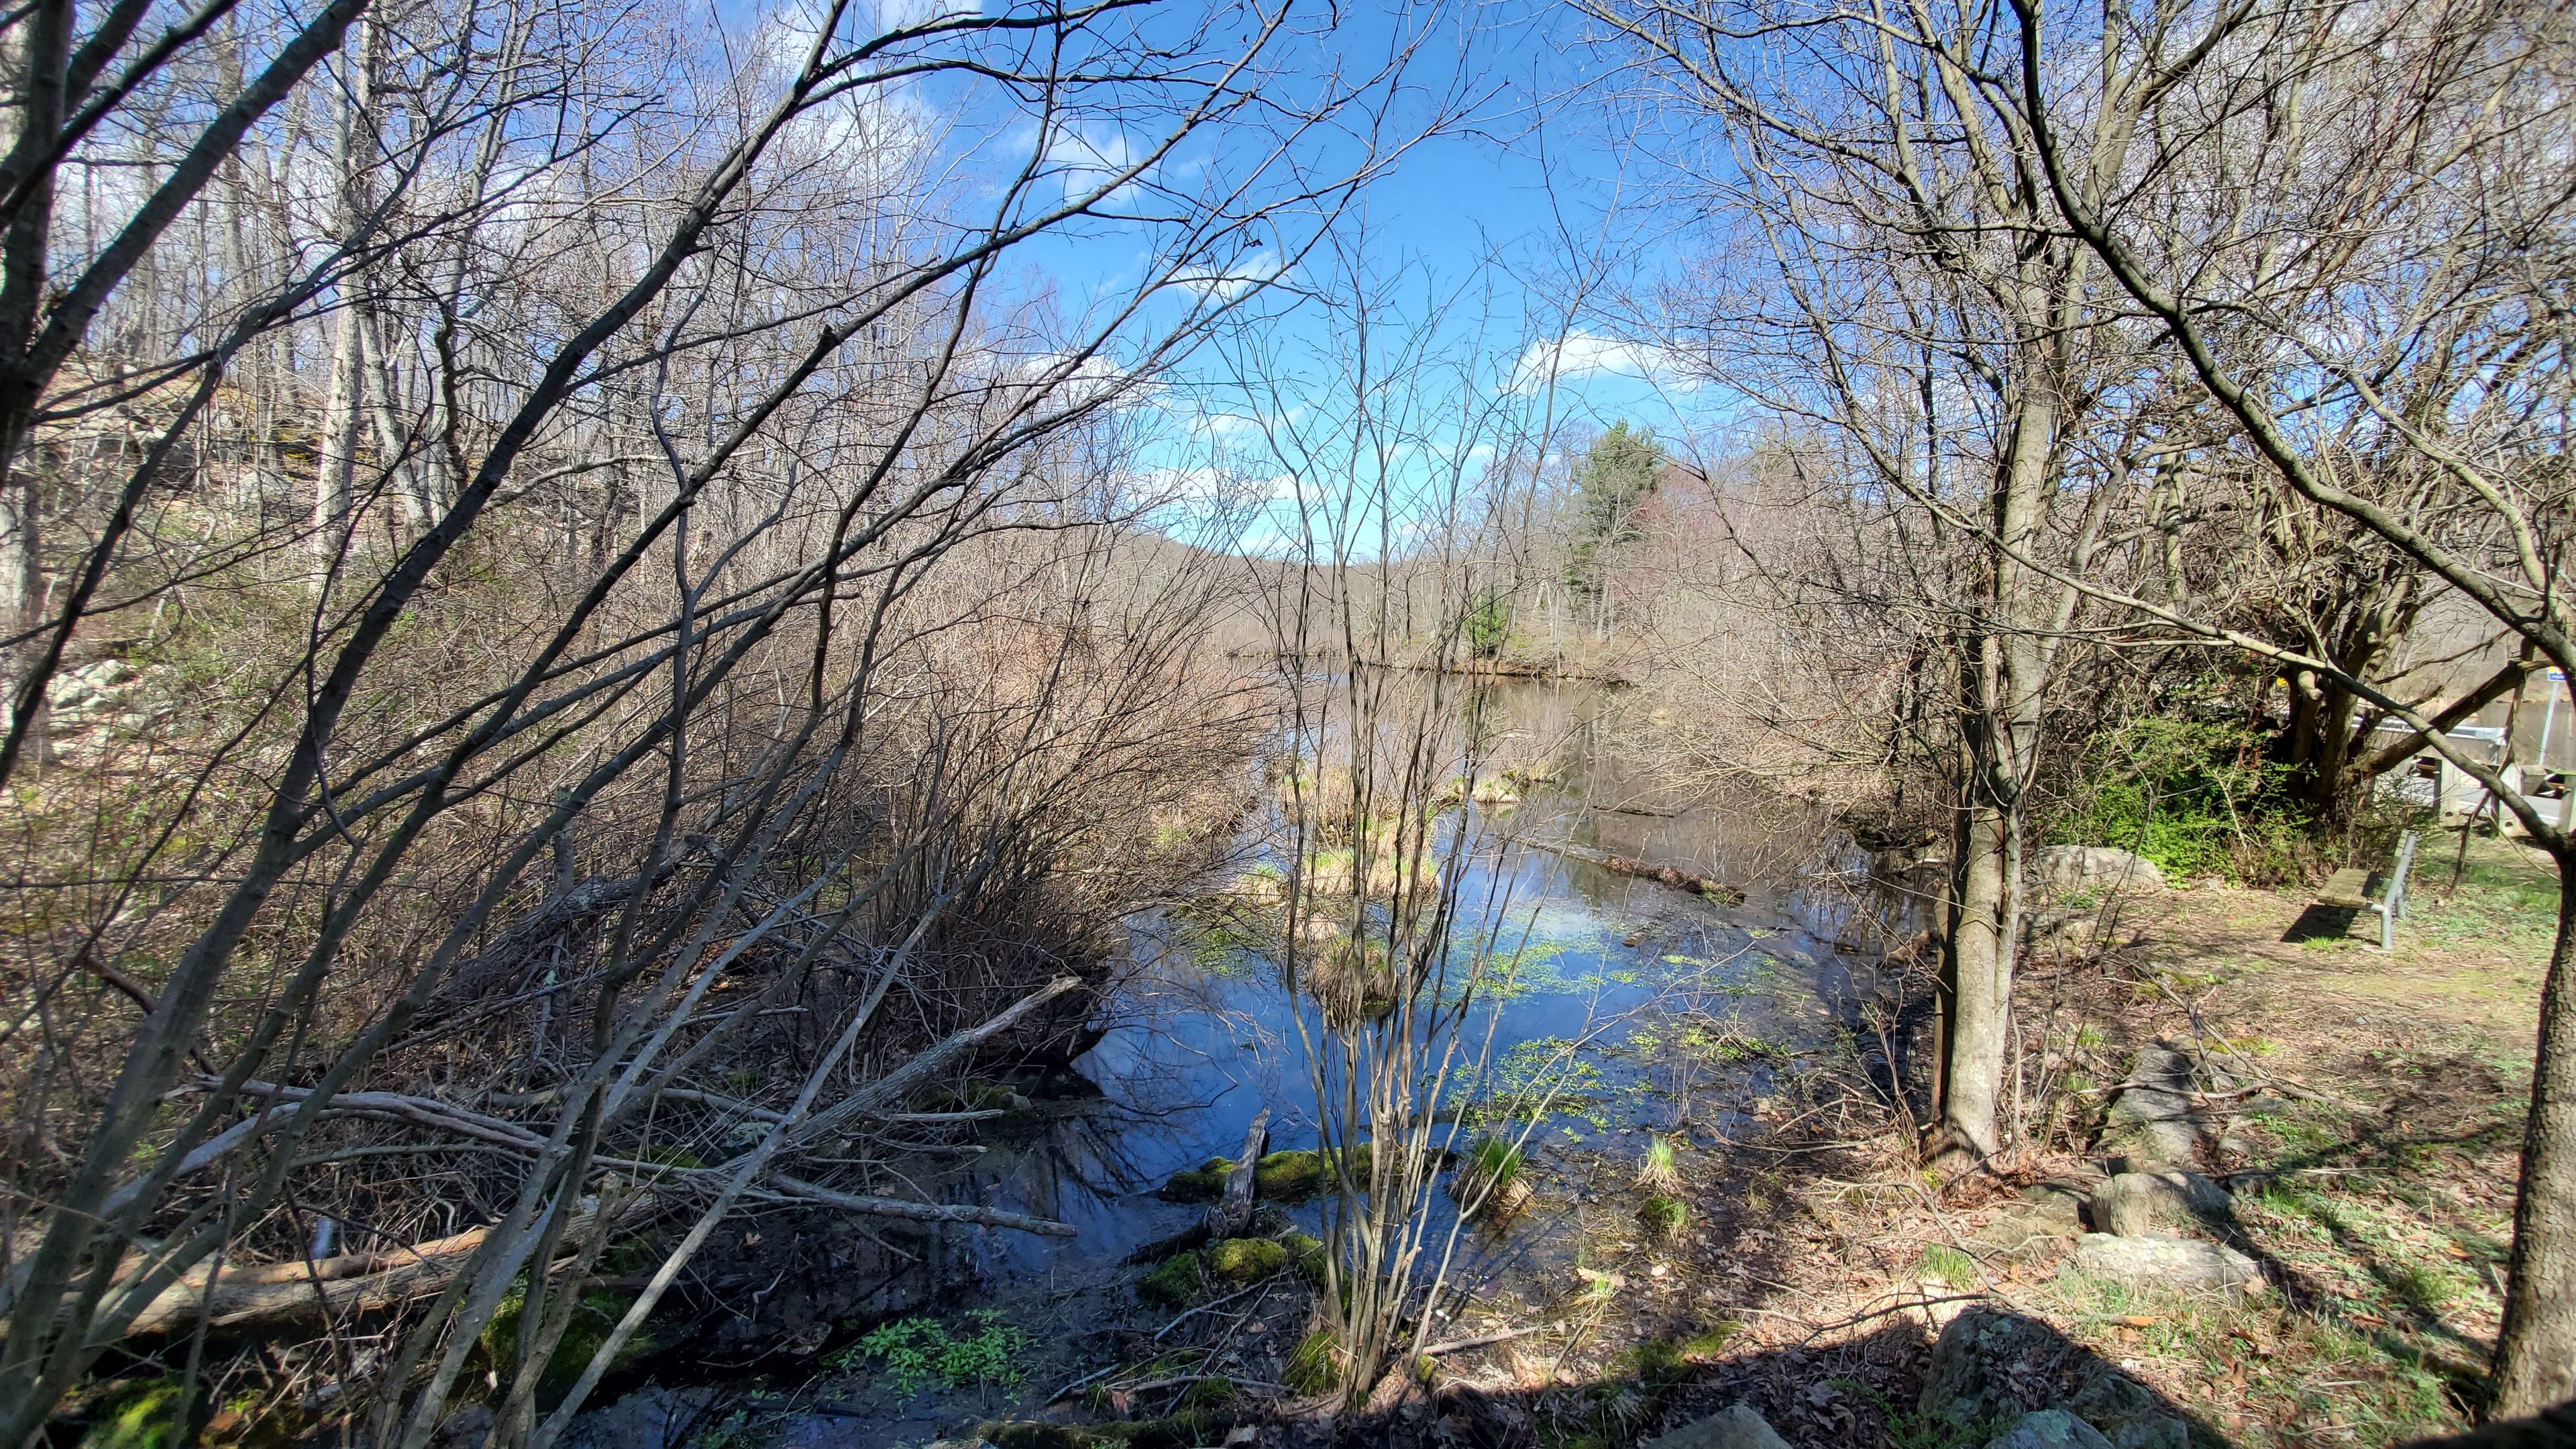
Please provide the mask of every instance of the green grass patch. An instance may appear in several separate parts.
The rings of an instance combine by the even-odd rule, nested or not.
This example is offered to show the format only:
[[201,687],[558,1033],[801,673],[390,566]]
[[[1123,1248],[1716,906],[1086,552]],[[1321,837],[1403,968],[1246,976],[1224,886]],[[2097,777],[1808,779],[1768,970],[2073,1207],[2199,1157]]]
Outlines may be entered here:
[[1977,1262],[1969,1254],[1948,1245],[1935,1244],[1924,1247],[1921,1258],[1924,1275],[1949,1286],[1963,1290],[1978,1288],[1984,1281]]

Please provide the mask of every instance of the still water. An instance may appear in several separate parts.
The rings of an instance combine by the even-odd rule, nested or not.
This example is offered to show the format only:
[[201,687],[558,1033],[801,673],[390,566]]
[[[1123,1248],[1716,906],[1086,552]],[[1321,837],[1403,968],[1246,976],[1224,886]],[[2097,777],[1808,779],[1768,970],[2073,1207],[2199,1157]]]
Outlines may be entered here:
[[[1650,1132],[1724,1143],[1770,1108],[1775,1075],[1824,1058],[1867,1051],[1861,1005],[1876,993],[1870,953],[1902,908],[1868,882],[1868,858],[1814,806],[1750,790],[1719,796],[1678,788],[1623,741],[1652,740],[1653,717],[1626,718],[1621,697],[1598,688],[1512,682],[1480,688],[1475,701],[1494,758],[1523,763],[1513,799],[1453,810],[1442,831],[1457,860],[1458,940],[1485,932],[1513,967],[1493,1025],[1492,1071],[1507,1075],[1586,1043],[1557,1079],[1564,1093],[1529,1138],[1529,1174],[1541,1197],[1503,1229],[1462,1234],[1458,1282],[1489,1302],[1529,1295],[1572,1270],[1582,1244],[1549,1209],[1581,1200],[1600,1163],[1642,1155]],[[1154,1195],[1173,1174],[1239,1150],[1252,1117],[1268,1110],[1271,1150],[1316,1146],[1315,1096],[1305,1049],[1316,1008],[1291,999],[1275,962],[1239,937],[1211,933],[1183,911],[1131,922],[1131,966],[1104,1007],[1103,1034],[1070,1068],[1024,1084],[1035,1105],[995,1126],[971,1162],[923,1164],[919,1188],[942,1201],[1006,1208],[1071,1224],[1070,1239],[982,1229],[952,1233],[933,1262],[880,1264],[870,1309],[960,1315],[980,1308],[1033,1328],[1026,1382],[1014,1393],[896,1395],[857,1372],[808,1384],[782,1442],[820,1446],[925,1440],[976,1414],[1037,1407],[1101,1355],[1102,1325],[1127,1307],[1124,1259],[1192,1224],[1204,1209]],[[703,1418],[704,1388],[648,1388],[587,1419],[592,1442],[656,1438],[646,1419]],[[1206,883],[1215,894],[1278,855],[1282,813],[1267,791],[1230,861]],[[1594,864],[1605,853],[1727,882],[1746,894],[1730,905]],[[1291,1210],[1311,1229],[1319,1209]]]

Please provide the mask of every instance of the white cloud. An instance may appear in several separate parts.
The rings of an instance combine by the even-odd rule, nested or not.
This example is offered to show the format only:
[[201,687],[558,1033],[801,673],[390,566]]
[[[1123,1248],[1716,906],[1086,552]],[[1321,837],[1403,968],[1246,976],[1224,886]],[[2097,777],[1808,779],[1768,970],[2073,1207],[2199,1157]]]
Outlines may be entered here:
[[1174,279],[1179,285],[1211,300],[1231,302],[1257,286],[1282,280],[1288,270],[1283,258],[1265,248],[1251,251],[1222,266],[1180,273]]
[[1109,359],[1096,353],[1078,359],[1067,353],[1039,353],[1021,359],[1011,370],[1019,382],[1041,389],[1057,406],[1069,407],[1125,391],[1142,392],[1131,373]]
[[[1094,137],[1069,126],[1051,133],[1045,155],[1046,166],[1061,177],[1067,202],[1079,201],[1135,165],[1135,151],[1123,132]],[[1130,198],[1139,185],[1153,180],[1151,167],[1130,182],[1118,187],[1103,198],[1102,205],[1117,206]]]
[[1576,330],[1559,341],[1531,343],[1515,366],[1510,390],[1521,395],[1535,392],[1552,382],[1572,382],[1603,375],[1630,377],[1666,389],[1688,391],[1700,386],[1680,355],[1665,348]]

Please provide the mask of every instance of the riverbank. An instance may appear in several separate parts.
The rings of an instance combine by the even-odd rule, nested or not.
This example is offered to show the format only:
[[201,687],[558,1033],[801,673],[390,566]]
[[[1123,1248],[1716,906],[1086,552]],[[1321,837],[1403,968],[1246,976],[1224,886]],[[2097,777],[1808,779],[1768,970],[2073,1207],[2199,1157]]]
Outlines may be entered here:
[[[1577,1245],[1571,1261],[1487,1295],[1441,1336],[1474,1345],[1439,1354],[1425,1384],[1390,1383],[1376,1396],[1370,1441],[1626,1445],[1738,1402],[1750,1403],[1793,1445],[1897,1446],[1950,1441],[1917,1403],[1940,1329],[1968,1310],[2016,1315],[2054,1352],[2060,1378],[2115,1366],[2197,1445],[2381,1444],[2460,1427],[2493,1336],[2537,978],[2548,942],[2547,875],[2513,845],[2480,841],[2455,891],[2444,868],[2425,870],[2393,956],[2370,949],[2359,926],[2328,935],[2302,928],[2304,897],[2208,884],[2153,894],[2098,954],[2028,966],[2023,997],[2049,1025],[2028,1066],[2061,1073],[2063,1112],[2046,1147],[2009,1159],[1998,1176],[1933,1194],[1917,1174],[1902,1131],[1842,1054],[1790,1055],[1731,1089],[1693,1097],[1671,1123],[1680,1225],[1668,1232],[1638,1217],[1645,1133],[1615,1129],[1551,1146],[1512,1238]],[[2227,1227],[2210,1231],[2263,1265],[2258,1289],[2156,1291],[2078,1269],[2077,1197],[2103,1179],[2092,1145],[2102,1105],[2140,1047],[2158,1040],[2212,1046],[2257,1065],[2248,1090],[2214,1115],[2209,1171],[2236,1188]],[[1029,1405],[1025,1395],[982,1394],[990,1413],[1107,1422],[1216,1408],[1248,1443],[1321,1443],[1332,1430],[1320,1404],[1281,1383],[1301,1327],[1295,1283],[1192,1311],[1133,1311],[1130,1381],[1154,1387]],[[966,1392],[917,1422],[922,1433],[973,1433],[977,1395]],[[1049,1288],[1057,1316],[1087,1295],[1128,1290],[1133,1271]],[[841,1443],[809,1419],[793,1443]],[[1742,1039],[1706,1056],[1763,1051]],[[1222,1377],[1223,1399],[1195,1385]]]
[[[2104,902],[2096,947],[2024,963],[2025,1102],[2035,1145],[1940,1193],[1919,1174],[1905,1117],[1872,1084],[1920,1028],[1880,974],[1837,952],[1809,900],[1759,896],[1752,910],[1541,854],[1521,865],[1551,966],[1512,1032],[1537,1041],[1619,1011],[1623,1032],[1587,1058],[1577,1088],[1532,1136],[1520,1210],[1461,1237],[1472,1297],[1434,1330],[1426,1370],[1377,1385],[1363,1426],[1330,1417],[1308,1345],[1315,1288],[1301,1259],[1319,1207],[1288,1186],[1236,1247],[1187,1265],[1125,1259],[1201,1211],[1155,1189],[1241,1135],[1243,1118],[1301,1091],[1278,1057],[1277,988],[1241,935],[1183,923],[1161,944],[1160,997],[1131,1003],[1092,1063],[1114,1100],[1068,1108],[1020,1147],[997,1200],[1061,1213],[1085,1235],[1060,1249],[977,1235],[970,1291],[725,1381],[648,1387],[584,1423],[583,1443],[856,1446],[992,1435],[999,1444],[1316,1443],[1359,1429],[1371,1443],[1631,1444],[1741,1401],[1799,1446],[1977,1443],[1920,1402],[1941,1331],[1965,1312],[2011,1315],[2049,1364],[2012,1388],[2041,1403],[2108,1376],[2182,1443],[2257,1447],[2394,1441],[2460,1426],[2493,1335],[2533,1012],[2555,885],[2519,846],[2480,840],[2452,891],[2447,853],[2429,849],[2395,953],[2383,957],[2349,918],[2320,927],[2304,895],[2203,884]],[[2177,1231],[2244,1254],[2262,1275],[2255,1291],[2156,1287],[2085,1267],[2087,1200],[2104,1182],[2103,1110],[2157,1042],[2236,1065],[2233,1086],[2204,1093],[2201,1171],[2234,1192],[2222,1216]]]
[[[1924,1190],[1899,1132],[1839,1141],[1809,1125],[1775,1133],[1708,1162],[1691,1201],[1709,1230],[1681,1254],[1635,1254],[1605,1265],[1620,1281],[1589,1346],[1523,1340],[1479,1365],[1482,1386],[1613,1445],[1738,1401],[1752,1403],[1791,1443],[1810,1446],[1939,1443],[1957,1430],[1917,1411],[1938,1331],[1971,1306],[2022,1316],[2072,1364],[2117,1365],[2204,1445],[2384,1444],[2463,1427],[2495,1335],[2540,976],[2550,941],[2555,885],[2543,861],[2507,841],[2475,841],[2454,890],[2447,855],[2417,875],[2415,913],[2383,956],[2360,923],[2319,930],[2304,895],[2205,884],[2130,901],[2124,925],[2098,953],[2026,965],[2019,991],[2047,1034],[2024,1063],[2030,1081],[2054,1071],[2065,1087],[2048,1143],[1940,1196]],[[2209,1101],[2208,1173],[2237,1189],[2224,1221],[2193,1233],[2242,1251],[2262,1268],[2255,1290],[2157,1290],[2079,1268],[2081,1197],[2105,1179],[2094,1145],[2108,1091],[2127,1080],[2139,1049],[2160,1040],[2252,1063],[2234,1099]],[[1732,1324],[1723,1349],[1676,1331],[1713,1322]]]

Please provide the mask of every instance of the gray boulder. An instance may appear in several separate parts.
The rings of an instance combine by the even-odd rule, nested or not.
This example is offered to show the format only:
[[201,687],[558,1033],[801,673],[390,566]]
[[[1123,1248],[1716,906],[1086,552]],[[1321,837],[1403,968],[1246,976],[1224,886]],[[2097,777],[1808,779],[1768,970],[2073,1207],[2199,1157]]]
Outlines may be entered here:
[[2033,861],[2033,872],[2038,884],[2063,895],[2106,888],[2128,890],[2161,889],[2166,885],[2160,870],[2153,862],[2124,850],[2106,847],[2061,845],[2042,848]]
[[2191,1165],[2197,1158],[2203,1129],[2188,1094],[2192,1091],[2191,1059],[2161,1042],[2141,1048],[2125,1080],[2130,1084],[2117,1094],[2107,1111],[2105,1124],[2095,1150],[2114,1162],[2113,1172],[2158,1170]]
[[1747,1404],[1739,1403],[1728,1409],[1673,1430],[1649,1442],[1643,1449],[1790,1449],[1762,1416]]
[[2111,1441],[2083,1420],[2061,1409],[2044,1409],[2027,1413],[1987,1443],[1989,1449],[2113,1449]]
[[2076,1392],[2065,1402],[2067,1407],[2099,1431],[2115,1449],[2189,1449],[2189,1430],[2184,1420],[2147,1389],[2110,1364],[2097,1360],[2089,1365]]
[[1919,1414],[1964,1427],[1989,1424],[2017,1417],[2046,1395],[2049,1373],[2071,1348],[2065,1337],[2036,1320],[1981,1305],[1968,1308],[1946,1326],[1937,1339],[1917,1406]]
[[2077,1270],[2136,1288],[2172,1291],[2240,1288],[2260,1282],[2260,1266],[2243,1254],[2217,1244],[2153,1234],[2121,1236],[2097,1232],[2084,1235],[2069,1260]]
[[2131,1171],[2117,1174],[2093,1190],[2090,1200],[2091,1221],[2096,1231],[2119,1236],[2135,1236],[2171,1229],[2189,1231],[2226,1216],[2233,1201],[2228,1192],[2212,1180],[2195,1172],[2172,1169],[2156,1172]]
[[2051,1254],[2068,1245],[2084,1231],[2083,1212],[2084,1197],[2073,1188],[2044,1183],[2026,1188],[2018,1197],[1995,1208],[1971,1236],[1971,1241],[1986,1251],[2017,1262]]
[[[2109,1445],[2109,1449],[2189,1449],[2186,1425],[2160,1399],[2116,1368],[2037,1320],[1979,1304],[1960,1314],[1937,1339],[1917,1409],[1922,1417],[1980,1444],[2001,1429],[1994,1446]],[[2058,1412],[2058,1418],[2043,1417],[2033,1409]],[[2028,1439],[2010,1437],[2029,1425]],[[2079,1422],[2073,1429],[2058,1421],[2070,1417]]]

